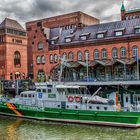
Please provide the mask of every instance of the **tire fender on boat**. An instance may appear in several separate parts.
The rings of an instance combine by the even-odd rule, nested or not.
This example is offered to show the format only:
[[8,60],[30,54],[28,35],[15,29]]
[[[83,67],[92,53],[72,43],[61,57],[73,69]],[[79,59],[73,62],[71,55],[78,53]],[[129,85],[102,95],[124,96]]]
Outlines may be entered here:
[[75,96],[75,100],[76,102],[80,102],[81,101],[81,97],[79,96]]
[[74,97],[73,96],[69,96],[68,99],[69,102],[73,102],[74,101]]

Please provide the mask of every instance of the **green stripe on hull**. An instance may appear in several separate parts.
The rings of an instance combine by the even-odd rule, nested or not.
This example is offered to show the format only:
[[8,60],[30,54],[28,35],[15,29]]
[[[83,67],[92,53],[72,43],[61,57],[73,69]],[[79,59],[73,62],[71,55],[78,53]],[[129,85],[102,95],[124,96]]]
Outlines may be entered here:
[[[31,109],[27,107],[27,110],[24,106],[24,109],[19,108],[19,105],[16,105],[18,111],[19,111],[24,115],[21,117],[27,117],[39,119],[46,120],[44,119],[48,120],[50,119],[55,120],[72,121],[77,123],[81,121],[88,123],[95,122],[101,122],[111,123],[115,125],[116,123],[125,124],[130,124],[140,125],[140,113],[136,112],[119,112],[99,111],[81,110],[70,110],[60,109],[50,108],[46,108],[43,110],[41,110]],[[17,115],[16,115],[14,111],[9,108],[4,104],[1,104],[0,107],[0,113],[5,113],[9,115],[14,115],[19,116]]]

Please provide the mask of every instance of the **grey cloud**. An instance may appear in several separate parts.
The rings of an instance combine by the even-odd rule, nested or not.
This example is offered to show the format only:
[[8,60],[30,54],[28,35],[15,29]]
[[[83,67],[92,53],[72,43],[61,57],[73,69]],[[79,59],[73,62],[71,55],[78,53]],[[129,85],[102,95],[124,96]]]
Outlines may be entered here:
[[[101,19],[102,22],[106,22],[114,20],[119,20],[120,18],[120,14],[119,16],[121,4],[122,0],[23,0],[3,0],[5,1],[0,1],[0,20],[2,21],[4,17],[8,17],[15,18],[21,22],[23,24],[28,21],[39,19],[43,18],[57,15],[75,11],[82,11],[86,13]],[[131,1],[132,0],[127,0],[127,4],[125,1],[126,7],[128,9],[138,6],[136,5],[140,5],[140,1],[139,0],[135,0]],[[110,8],[112,10],[106,14],[108,15],[105,14]],[[113,10],[116,5],[118,8],[114,10]]]

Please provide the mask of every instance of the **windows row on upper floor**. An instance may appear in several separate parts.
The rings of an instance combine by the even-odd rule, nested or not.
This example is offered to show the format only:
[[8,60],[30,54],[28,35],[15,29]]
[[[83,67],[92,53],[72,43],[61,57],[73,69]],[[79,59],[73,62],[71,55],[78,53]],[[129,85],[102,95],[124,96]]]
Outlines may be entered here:
[[[62,58],[65,59],[74,60],[76,54],[76,56],[78,61],[89,60],[90,60],[91,56],[90,57],[91,53],[89,50],[86,50],[83,55],[82,51],[78,51],[77,53],[71,51],[68,53],[64,52],[62,55]],[[112,58],[118,58],[119,55],[121,58],[125,58],[127,54],[126,48],[125,47],[121,47],[120,50],[120,52],[117,48],[113,47],[115,48],[112,48],[111,53]],[[93,59],[100,59],[100,57],[103,59],[108,59],[108,57],[110,54],[110,52],[109,54],[105,48],[101,50],[101,52],[97,49],[95,49],[92,55],[93,55]],[[57,63],[58,61],[58,55],[56,54],[52,55],[54,54],[50,54],[50,63]],[[132,57],[138,57],[138,48],[137,46],[133,46],[131,52],[132,50]]]

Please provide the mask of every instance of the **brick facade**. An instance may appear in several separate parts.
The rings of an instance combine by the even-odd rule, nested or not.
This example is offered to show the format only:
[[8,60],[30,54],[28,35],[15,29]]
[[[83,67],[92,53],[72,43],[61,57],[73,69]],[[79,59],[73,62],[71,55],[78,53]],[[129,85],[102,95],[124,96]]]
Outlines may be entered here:
[[[0,25],[0,29],[1,33],[0,32],[0,37],[4,36],[3,41],[1,38],[0,45],[1,60],[0,63],[0,77],[6,79],[4,80],[24,79],[27,77],[27,40],[26,33],[25,31],[17,21],[10,19],[6,18]],[[4,30],[4,32],[1,31]]]
[[[94,51],[97,50],[99,51],[99,56],[98,60],[102,61],[107,60],[111,61],[114,60],[112,56],[112,49],[117,47],[117,59],[125,59],[125,61],[130,60],[134,58],[133,51],[133,47],[136,46],[140,54],[140,48],[139,50],[140,43],[139,34],[135,34],[135,27],[140,22],[140,18],[136,21],[133,19],[131,19],[133,23],[130,23],[126,21],[119,21],[110,23],[100,24],[98,19],[97,21],[93,16],[93,20],[90,16],[90,20],[86,20],[89,18],[86,14],[83,14],[84,18],[79,17],[79,12],[75,12],[77,13],[71,14],[63,15],[58,17],[54,17],[46,19],[26,23],[28,38],[28,53],[32,51],[34,56],[29,55],[29,65],[33,64],[34,80],[37,80],[37,76],[40,70],[43,71],[46,77],[50,76],[53,69],[59,64],[59,60],[55,61],[55,55],[59,56],[63,56],[64,52],[68,57],[68,53],[72,52],[74,57],[72,61],[76,62],[78,59],[77,53],[80,51],[82,52],[82,61],[85,62],[85,51],[89,51],[89,61],[96,61],[94,57]],[[88,34],[89,33],[88,38],[84,41],[80,40],[80,36],[84,34]],[[125,48],[125,53],[126,53],[125,57],[121,57],[121,48]],[[105,48],[107,56],[106,59],[102,58],[102,52]],[[45,63],[39,62],[36,60],[39,56],[39,60],[43,57],[41,56],[45,57]],[[43,48],[41,50],[37,48],[40,41],[43,45]],[[103,33],[104,38],[97,39],[97,35]],[[115,36],[115,35],[117,31],[121,31],[123,35]],[[71,41],[66,43],[66,38],[70,36]],[[51,41],[55,38],[59,38],[55,40],[55,44],[51,44]],[[76,16],[74,15],[76,14],[77,20],[73,20],[72,16]],[[73,28],[66,25],[77,25]],[[131,27],[126,24],[131,24]],[[121,16],[123,14],[121,10]],[[127,29],[128,26],[131,29]],[[53,59],[51,62],[51,56]]]

